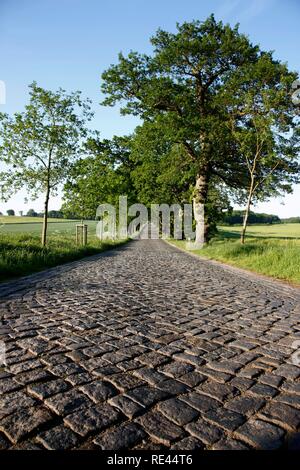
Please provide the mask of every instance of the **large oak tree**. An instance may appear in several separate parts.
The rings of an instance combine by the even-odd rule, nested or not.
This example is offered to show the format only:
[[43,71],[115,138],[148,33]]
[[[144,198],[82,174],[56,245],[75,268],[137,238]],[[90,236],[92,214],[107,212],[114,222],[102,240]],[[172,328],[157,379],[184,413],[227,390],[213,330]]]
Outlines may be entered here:
[[[102,89],[107,96],[103,103],[111,106],[118,102],[122,102],[121,113],[126,114],[130,113],[141,116],[145,120],[159,120],[165,133],[172,142],[180,144],[185,151],[186,157],[196,169],[193,199],[195,214],[200,213],[207,202],[210,182],[215,176],[231,186],[236,187],[243,182],[244,166],[239,159],[239,154],[225,123],[226,117],[224,109],[217,97],[240,66],[257,61],[259,56],[259,48],[251,44],[246,36],[239,33],[238,27],[233,28],[217,21],[211,16],[203,23],[196,21],[179,25],[175,34],[160,30],[150,39],[154,48],[152,56],[131,52],[126,57],[119,53],[119,63],[110,67],[102,76],[103,80]],[[208,240],[208,224],[206,224],[205,239]]]

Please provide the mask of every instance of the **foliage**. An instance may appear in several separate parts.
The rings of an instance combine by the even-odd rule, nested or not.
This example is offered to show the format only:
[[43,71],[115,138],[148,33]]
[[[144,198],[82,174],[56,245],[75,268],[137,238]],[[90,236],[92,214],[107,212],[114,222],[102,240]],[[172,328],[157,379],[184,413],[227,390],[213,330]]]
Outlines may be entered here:
[[119,195],[129,195],[129,203],[134,200],[134,190],[131,181],[130,173],[132,168],[128,146],[129,139],[125,137],[115,137],[111,140],[106,139],[102,141],[98,138],[89,139],[85,145],[85,158],[81,158],[73,167],[64,188],[64,202],[62,208],[63,213],[67,217],[74,216],[84,218],[95,219],[97,207],[103,203],[109,203],[117,206]]
[[300,224],[300,217],[289,217],[291,218],[286,218],[282,219],[282,222],[286,224],[295,223],[296,223]]
[[90,101],[81,99],[81,92],[75,92],[68,94],[62,88],[55,92],[45,90],[33,82],[30,86],[30,100],[23,113],[17,113],[12,117],[2,114],[0,122],[1,139],[0,144],[0,158],[8,168],[0,174],[3,199],[7,198],[14,192],[25,187],[32,198],[36,198],[41,194],[45,195],[44,225],[42,241],[45,245],[46,235],[49,197],[55,193],[58,187],[66,178],[74,162],[79,157],[81,150],[81,140],[87,136],[86,121],[91,119]]
[[[273,215],[261,213],[257,213],[250,211],[248,220],[248,224],[276,224],[281,223],[281,219],[277,215]],[[223,218],[221,223],[225,225],[242,225],[244,218],[244,211],[239,210],[235,210],[230,213],[224,213]]]
[[[143,131],[147,145],[144,149],[150,160],[145,159],[136,172],[144,181],[139,183],[144,198],[149,200],[156,188],[161,192],[169,182],[172,171],[174,193],[178,191],[175,197],[186,198],[186,186],[193,187],[192,196],[195,204],[206,207],[207,228],[214,221],[209,206],[210,193],[218,192],[223,185],[235,190],[235,197],[244,201],[249,185],[249,163],[253,155],[257,136],[261,131],[263,142],[259,171],[255,167],[256,183],[260,180],[260,190],[255,188],[257,197],[265,198],[281,191],[289,191],[298,169],[294,159],[296,152],[296,133],[290,141],[286,134],[290,131],[292,123],[291,101],[288,88],[297,75],[288,71],[286,65],[274,60],[271,53],[262,51],[235,28],[222,24],[211,16],[204,22],[195,21],[177,26],[177,32],[173,34],[159,29],[151,40],[154,54],[148,55],[130,52],[127,57],[119,53],[119,62],[103,73],[102,91],[107,95],[103,104],[111,106],[121,102],[121,113],[138,115],[144,120]],[[155,168],[156,153],[149,155],[148,140],[153,124],[157,131],[157,139],[163,134],[162,144],[169,149],[162,150],[164,157]],[[172,162],[172,169],[160,179],[160,165],[166,162]],[[178,156],[174,166],[174,155]]]
[[38,215],[38,213],[33,209],[29,209],[27,212],[26,216],[29,217],[37,217]]

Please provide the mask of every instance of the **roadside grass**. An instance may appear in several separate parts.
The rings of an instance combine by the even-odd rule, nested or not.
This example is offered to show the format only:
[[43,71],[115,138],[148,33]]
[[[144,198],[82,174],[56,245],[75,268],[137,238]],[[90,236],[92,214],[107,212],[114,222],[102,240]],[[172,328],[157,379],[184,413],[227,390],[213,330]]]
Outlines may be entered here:
[[0,233],[0,282],[16,277],[25,275],[68,262],[80,259],[86,256],[96,254],[125,242],[119,242],[108,241],[102,242],[94,236],[89,238],[87,246],[76,246],[74,234],[55,234],[49,235],[47,246],[43,248],[40,241],[40,236],[29,233],[17,234],[9,233],[11,234]]
[[[238,227],[233,227],[237,230],[231,235],[232,227],[222,227],[219,232],[218,236],[213,239],[208,245],[199,250],[191,251],[194,253],[205,258],[220,261],[231,265],[290,282],[300,284],[300,239],[290,237],[288,234],[289,227],[286,227],[285,231],[280,231],[275,235],[268,237],[268,231],[271,231],[270,226],[264,227],[256,226],[249,228],[249,232],[253,228],[256,238],[253,234],[249,233],[244,246],[242,245],[236,235],[238,235]],[[185,241],[179,240],[171,240],[171,243],[181,248],[185,249]],[[289,224],[299,226],[294,228],[293,233],[298,234],[298,232],[300,237],[300,224]]]

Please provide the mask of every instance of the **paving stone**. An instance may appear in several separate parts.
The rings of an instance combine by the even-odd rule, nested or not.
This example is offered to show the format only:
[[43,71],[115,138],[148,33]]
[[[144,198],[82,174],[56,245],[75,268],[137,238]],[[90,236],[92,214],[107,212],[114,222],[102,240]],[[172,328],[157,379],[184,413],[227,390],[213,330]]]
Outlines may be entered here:
[[142,368],[134,371],[133,370],[133,375],[150,384],[150,385],[154,385],[165,380],[167,380],[168,377],[161,373],[156,371],[155,369],[149,368]]
[[173,423],[166,418],[160,413],[156,411],[151,411],[137,418],[136,417],[136,422],[140,424],[145,431],[152,437],[166,446],[170,446],[172,442],[180,438],[184,434],[183,429]]
[[104,378],[110,375],[116,374],[120,372],[120,370],[118,367],[111,365],[106,365],[108,366],[98,367],[92,370],[92,374],[98,377],[103,378]]
[[231,380],[230,384],[241,391],[245,391],[249,389],[255,383],[254,380],[253,380],[246,378],[240,377],[236,377],[232,380]]
[[58,379],[50,381],[49,381],[42,383],[32,384],[27,387],[27,389],[28,393],[41,400],[43,400],[56,394],[61,393],[66,391],[71,387],[62,379]]
[[14,391],[21,388],[21,385],[16,381],[12,378],[4,378],[0,379],[0,395],[4,394],[5,393]]
[[17,374],[31,370],[36,368],[41,367],[41,362],[37,359],[31,359],[17,364],[11,365],[9,367],[9,371],[13,374]]
[[239,396],[232,399],[225,404],[225,407],[233,411],[235,411],[243,415],[250,416],[259,410],[265,404],[265,400],[260,397],[255,397],[250,395],[246,395]]
[[170,395],[169,393],[149,386],[142,386],[137,388],[130,390],[126,392],[126,396],[142,406],[148,407],[159,401],[169,397]]
[[37,438],[37,442],[41,443],[46,449],[51,450],[66,450],[72,448],[76,446],[79,440],[77,435],[69,429],[62,425],[60,425],[38,434]]
[[70,414],[64,418],[64,423],[68,426],[75,432],[83,437],[89,434],[89,433],[99,431],[115,423],[120,420],[121,415],[116,409],[111,406],[107,404],[100,403],[100,404],[89,406],[83,406],[76,411]]
[[279,402],[287,404],[292,406],[293,407],[300,408],[300,401],[299,396],[295,394],[281,393],[274,398],[274,403],[277,402]]
[[49,371],[53,374],[57,376],[63,377],[68,376],[72,374],[77,374],[85,372],[85,369],[77,364],[73,363],[63,363],[65,364],[60,364],[53,366],[49,366]]
[[223,439],[222,439],[214,444],[213,443],[212,450],[218,450],[222,451],[227,450],[240,450],[244,451],[249,449],[246,445],[234,439],[228,437]]
[[195,387],[206,380],[208,378],[207,377],[195,371],[182,375],[177,379],[181,382],[192,388]]
[[209,446],[220,440],[224,435],[224,431],[218,427],[206,421],[202,418],[197,419],[199,420],[193,422],[186,425],[185,429],[193,436],[200,440],[204,444],[209,445]]
[[222,361],[218,362],[214,361],[215,362],[209,362],[208,365],[211,369],[231,374],[234,374],[238,372],[243,366],[243,364],[236,361]]
[[203,449],[203,445],[199,440],[195,438],[190,436],[191,437],[186,437],[177,442],[172,445],[171,445],[170,449],[174,451],[178,450],[182,451],[197,450]]
[[259,382],[270,386],[275,388],[279,387],[283,380],[283,377],[278,376],[271,374],[265,374],[261,376],[260,376],[258,380]]
[[288,450],[291,451],[299,451],[300,449],[300,432],[296,433],[291,434],[293,435],[288,436],[286,444]]
[[177,378],[194,370],[194,366],[190,364],[182,363],[177,361],[173,361],[169,363],[158,368],[159,371],[168,376],[175,378]]
[[133,449],[134,450],[141,451],[139,450],[156,451],[166,451],[169,449],[165,445],[154,442],[150,439],[145,439],[140,443],[136,445]]
[[158,410],[162,413],[169,419],[179,426],[183,426],[196,418],[200,414],[193,408],[192,408],[184,402],[176,398],[171,398],[173,399],[166,400],[158,404]]
[[170,360],[167,356],[160,354],[156,352],[150,352],[137,357],[136,360],[137,360],[143,364],[153,368],[166,363]]
[[92,382],[95,378],[96,377],[92,375],[86,372],[87,373],[73,374],[71,375],[66,377],[65,380],[68,384],[69,383],[74,386],[79,385],[85,384],[89,382]]
[[198,369],[200,373],[219,383],[224,383],[229,381],[232,377],[232,375],[230,374],[215,370],[212,370],[211,368],[204,366],[202,366],[202,367]]
[[37,429],[42,425],[46,423],[51,421],[53,418],[49,411],[44,408],[40,407],[34,408],[19,408],[12,414],[4,418],[0,422],[0,431],[4,433],[10,440],[11,442],[16,443],[30,433]]
[[297,430],[300,424],[300,410],[292,407],[284,403],[277,402],[275,403],[268,403],[264,409],[260,411],[258,415],[260,419],[265,419],[278,425],[288,430],[295,431]]
[[222,401],[223,401],[230,397],[237,395],[239,392],[236,388],[231,385],[227,384],[221,384],[216,382],[210,381],[202,385],[202,383],[198,388],[197,386],[196,390],[203,394],[205,394],[217,400]]
[[158,388],[168,394],[173,396],[188,392],[190,388],[183,383],[182,383],[177,380],[171,379],[167,379],[154,385]]
[[282,446],[284,434],[284,431],[278,427],[272,424],[259,420],[252,420],[254,421],[249,421],[242,425],[239,429],[235,431],[235,436],[248,444],[253,447],[263,450],[274,450],[279,448]]
[[190,354],[184,353],[177,353],[173,355],[173,358],[178,361],[183,361],[181,362],[187,363],[193,365],[197,368],[202,366],[205,362],[203,358],[202,360],[201,358]]
[[120,373],[118,374],[113,374],[106,377],[106,379],[110,382],[117,388],[123,392],[134,388],[144,384],[144,381],[140,380],[136,377],[127,373]]
[[23,451],[27,450],[32,451],[40,451],[45,449],[43,447],[39,445],[31,439],[26,439],[25,441],[21,441],[21,442],[10,447],[10,450],[19,450]]
[[300,393],[300,381],[299,383],[288,381],[287,381],[283,383],[281,387],[281,390],[285,391],[291,394],[298,395],[299,397]]
[[37,404],[36,400],[28,396],[23,390],[16,391],[0,396],[0,419],[15,412],[20,408],[32,407]]
[[52,375],[45,370],[41,368],[36,369],[26,372],[22,373],[15,376],[15,381],[23,385],[26,385],[35,382],[41,381],[48,380],[52,378]]
[[118,395],[108,400],[111,405],[115,406],[125,415],[129,418],[131,419],[140,414],[144,412],[146,407],[144,405],[136,403],[136,402],[123,395]]
[[249,393],[260,396],[268,398],[274,397],[278,392],[278,390],[268,385],[262,384],[257,383],[248,390]]
[[221,406],[220,402],[206,395],[204,395],[200,393],[194,392],[192,392],[185,395],[180,395],[180,399],[197,410],[201,412],[205,412],[210,410],[211,409],[215,409]]
[[245,417],[241,414],[234,411],[229,410],[225,408],[219,408],[213,409],[205,412],[204,417],[209,421],[221,427],[228,431],[233,431],[245,421]]
[[287,364],[283,364],[273,372],[275,375],[282,376],[288,379],[297,379],[299,376],[300,378],[300,367],[295,365]]
[[104,450],[114,450],[127,449],[135,445],[140,441],[146,437],[146,433],[144,431],[140,426],[135,423],[125,423],[115,428],[111,428],[100,436],[94,439],[94,443],[99,446]]
[[53,411],[57,414],[62,416],[72,412],[75,409],[84,405],[88,406],[91,402],[84,394],[77,390],[71,388],[71,390],[60,393],[50,397],[45,400],[45,404]]
[[87,395],[90,399],[96,403],[100,402],[101,401],[105,401],[109,398],[117,394],[118,392],[114,386],[112,384],[98,380],[85,385],[79,388],[83,393]]

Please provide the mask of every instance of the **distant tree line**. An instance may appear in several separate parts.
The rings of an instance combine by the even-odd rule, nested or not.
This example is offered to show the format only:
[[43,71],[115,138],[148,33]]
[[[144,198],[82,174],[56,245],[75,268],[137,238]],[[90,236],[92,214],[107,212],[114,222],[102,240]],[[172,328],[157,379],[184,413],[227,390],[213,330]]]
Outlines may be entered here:
[[[262,213],[257,213],[250,211],[248,218],[248,225],[265,224],[278,224],[282,223],[281,219],[277,215],[273,215]],[[244,220],[244,211],[239,210],[235,210],[230,213],[225,214],[223,220],[220,222],[225,225],[242,225]]]
[[300,223],[300,217],[289,217],[291,218],[287,218],[281,219],[282,221],[282,223]]
[[[58,210],[49,210],[48,213],[48,217],[51,218],[64,218],[64,215],[62,211]],[[29,209],[26,214],[25,216],[28,217],[44,217],[44,212],[37,212],[33,209]]]

